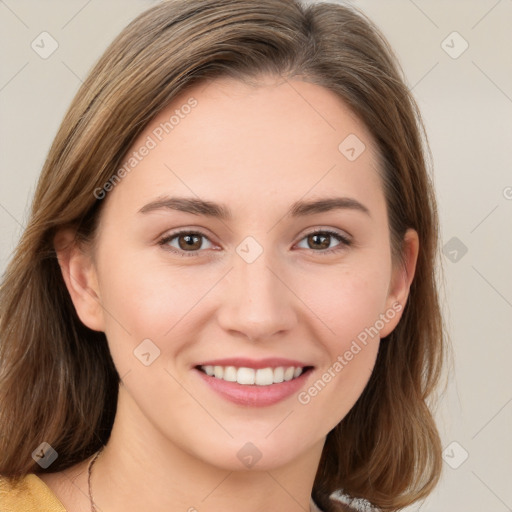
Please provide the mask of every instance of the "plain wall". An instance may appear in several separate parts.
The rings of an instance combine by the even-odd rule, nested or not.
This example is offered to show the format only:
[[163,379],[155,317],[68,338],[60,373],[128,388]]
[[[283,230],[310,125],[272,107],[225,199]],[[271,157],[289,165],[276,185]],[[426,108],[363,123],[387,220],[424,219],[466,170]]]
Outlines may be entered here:
[[[512,235],[512,0],[452,1],[366,0],[352,3],[363,10],[382,29],[396,51],[425,120],[434,161],[434,183],[437,190],[445,255],[446,297],[444,306],[455,355],[455,366],[437,416],[446,452],[442,482],[421,507],[421,512],[471,512],[512,510],[512,436]],[[0,271],[3,272],[22,230],[39,173],[60,122],[80,84],[108,44],[133,17],[157,2],[138,0],[79,1],[73,0],[6,0],[0,3],[1,66],[0,71]],[[44,30],[58,42],[58,48],[47,60],[40,57],[30,45]],[[419,504],[408,510],[420,510]]]

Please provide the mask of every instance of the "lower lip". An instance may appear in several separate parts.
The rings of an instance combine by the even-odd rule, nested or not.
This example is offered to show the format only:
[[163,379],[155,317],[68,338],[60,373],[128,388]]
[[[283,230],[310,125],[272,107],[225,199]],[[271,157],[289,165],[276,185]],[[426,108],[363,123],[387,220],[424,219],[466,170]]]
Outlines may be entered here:
[[303,373],[298,377],[291,380],[266,386],[252,385],[242,385],[235,382],[230,382],[207,375],[196,368],[193,370],[196,371],[207,385],[226,399],[238,405],[257,407],[267,406],[275,404],[297,393],[304,385],[305,381],[309,376],[311,369]]

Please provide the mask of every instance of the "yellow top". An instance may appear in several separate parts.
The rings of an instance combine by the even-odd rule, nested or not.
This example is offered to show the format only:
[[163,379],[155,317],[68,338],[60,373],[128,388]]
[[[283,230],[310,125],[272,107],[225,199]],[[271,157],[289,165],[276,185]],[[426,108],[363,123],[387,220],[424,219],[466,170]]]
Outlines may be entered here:
[[17,486],[9,480],[0,476],[0,512],[66,512],[65,508],[48,486],[34,473],[30,473],[22,478]]

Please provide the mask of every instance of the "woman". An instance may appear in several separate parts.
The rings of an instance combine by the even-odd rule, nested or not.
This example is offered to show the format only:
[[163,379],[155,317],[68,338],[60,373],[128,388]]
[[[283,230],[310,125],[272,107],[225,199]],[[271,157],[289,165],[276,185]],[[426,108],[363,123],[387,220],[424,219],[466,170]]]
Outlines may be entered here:
[[303,5],[293,0],[174,0],[152,7],[128,25],[108,48],[76,96],[53,143],[36,190],[30,221],[8,268],[1,288],[0,359],[1,484],[2,510],[103,511],[397,510],[427,496],[438,482],[441,466],[440,439],[428,405],[440,375],[445,339],[435,278],[438,224],[434,193],[426,168],[420,116],[390,48],[374,24],[352,8],[326,3]]

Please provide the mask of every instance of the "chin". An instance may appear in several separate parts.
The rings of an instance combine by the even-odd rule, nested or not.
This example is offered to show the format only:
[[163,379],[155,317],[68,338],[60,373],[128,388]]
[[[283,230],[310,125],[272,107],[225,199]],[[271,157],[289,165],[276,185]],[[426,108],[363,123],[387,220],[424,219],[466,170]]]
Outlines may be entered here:
[[211,447],[204,446],[199,454],[195,454],[209,464],[225,471],[271,471],[287,465],[303,455],[308,445],[302,436],[295,438],[288,437],[286,444],[278,437],[273,440],[266,439],[265,435],[253,436],[247,434],[242,438],[225,440],[223,446],[217,439],[213,442]]

